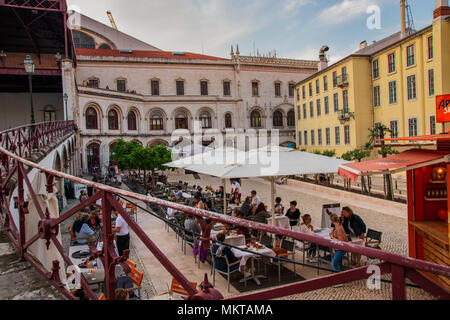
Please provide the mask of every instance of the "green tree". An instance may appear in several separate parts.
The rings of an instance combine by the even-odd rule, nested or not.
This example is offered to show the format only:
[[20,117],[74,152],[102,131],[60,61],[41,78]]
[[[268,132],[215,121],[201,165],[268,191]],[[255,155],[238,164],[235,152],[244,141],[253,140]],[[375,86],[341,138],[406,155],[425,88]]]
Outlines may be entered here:
[[[375,146],[375,139],[384,139],[386,133],[390,133],[392,137],[392,130],[383,124],[379,124],[373,128],[369,128],[369,143],[373,146]],[[393,195],[393,191],[392,176],[389,174],[384,174],[385,195],[388,200],[392,200],[394,199]],[[397,150],[393,149],[391,145],[386,145],[384,141],[381,141],[380,149],[378,152],[384,159],[389,155],[396,154],[400,153]]]

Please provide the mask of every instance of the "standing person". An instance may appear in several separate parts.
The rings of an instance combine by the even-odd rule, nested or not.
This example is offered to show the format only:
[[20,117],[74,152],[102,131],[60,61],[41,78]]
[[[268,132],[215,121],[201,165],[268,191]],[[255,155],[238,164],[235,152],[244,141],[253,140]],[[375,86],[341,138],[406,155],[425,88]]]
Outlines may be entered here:
[[116,219],[115,226],[111,231],[116,232],[117,238],[116,242],[118,251],[118,255],[121,256],[123,255],[123,251],[129,249],[130,236],[129,234],[128,225],[123,218],[119,213]]
[[[330,214],[330,219],[334,227],[333,231],[330,234],[331,239],[340,241],[344,242],[348,242],[348,238],[343,227],[340,222],[338,215],[334,214]],[[345,255],[345,251],[341,250],[336,250],[333,259],[331,263],[333,271],[342,272],[344,269],[342,262],[343,256]]]
[[[341,217],[343,220],[342,224],[345,231],[347,235],[354,238],[358,238],[364,240],[366,231],[366,226],[364,222],[361,217],[353,213],[352,209],[348,207],[343,207],[341,213]],[[352,254],[352,265],[358,267],[360,264],[361,255],[356,254]]]
[[289,218],[291,227],[296,225],[297,224],[299,219],[300,219],[301,214],[300,210],[295,206],[297,206],[297,202],[295,201],[291,201],[290,203],[290,207],[286,212],[285,216],[286,216]]

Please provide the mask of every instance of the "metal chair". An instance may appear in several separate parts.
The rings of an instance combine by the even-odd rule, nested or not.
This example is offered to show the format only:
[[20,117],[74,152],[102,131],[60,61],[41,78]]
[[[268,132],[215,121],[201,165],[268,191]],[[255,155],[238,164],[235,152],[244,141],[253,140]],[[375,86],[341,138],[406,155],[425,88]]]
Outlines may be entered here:
[[[230,264],[227,256],[222,254],[222,252],[221,248],[225,248],[223,247],[217,249],[216,253],[213,252],[211,247],[212,264],[213,280],[213,286],[215,286],[215,274],[216,270],[219,274],[227,275],[227,278],[228,292],[230,292],[230,274],[234,273],[235,271],[239,272],[239,267],[234,270],[229,269],[235,265],[240,264],[240,259],[235,262]],[[227,267],[227,271],[225,272],[220,270],[216,268],[216,264],[219,262],[220,264],[220,262],[225,263]],[[247,280],[244,273],[244,278],[245,288],[246,286]]]
[[[281,242],[280,248],[276,248],[272,249],[275,251],[277,257],[287,257],[292,256],[293,261],[295,258],[295,243],[296,242],[284,239]],[[278,272],[279,282],[281,282],[281,260],[277,260],[278,268]],[[296,265],[294,262],[294,278],[296,275]]]
[[376,231],[372,229],[368,229],[367,231],[365,245],[367,247],[383,250],[383,247],[381,246],[382,232]]
[[273,244],[274,240],[272,237],[267,235],[268,234],[263,234],[261,237],[260,241],[261,243],[262,244],[268,248],[273,248]]

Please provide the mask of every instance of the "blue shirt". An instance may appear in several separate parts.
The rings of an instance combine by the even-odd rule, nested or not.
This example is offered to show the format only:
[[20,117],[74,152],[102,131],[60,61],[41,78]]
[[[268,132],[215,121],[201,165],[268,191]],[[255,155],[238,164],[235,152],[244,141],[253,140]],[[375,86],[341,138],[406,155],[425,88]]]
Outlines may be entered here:
[[95,234],[93,230],[89,227],[87,223],[83,223],[82,228],[81,226],[80,232],[76,233],[76,238],[78,243],[83,244],[87,243],[87,239],[79,239],[82,238],[87,238]]

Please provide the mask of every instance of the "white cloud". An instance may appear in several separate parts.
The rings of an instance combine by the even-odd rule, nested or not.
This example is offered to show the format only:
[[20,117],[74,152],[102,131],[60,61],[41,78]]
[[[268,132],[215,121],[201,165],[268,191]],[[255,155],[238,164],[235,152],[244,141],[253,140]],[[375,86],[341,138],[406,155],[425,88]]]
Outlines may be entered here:
[[369,6],[378,4],[376,0],[344,0],[336,4],[321,11],[318,16],[318,20],[321,24],[328,25],[333,25],[350,22],[352,20],[366,14],[366,11]]
[[296,8],[302,7],[308,4],[317,4],[316,0],[287,0],[285,4],[284,5],[284,10],[288,11],[292,10]]
[[159,48],[163,50],[175,50],[202,53],[202,45],[205,54],[223,56],[222,52],[229,52],[229,46],[238,42],[242,38],[260,30],[277,18],[272,12],[264,9],[271,0],[250,1],[230,0],[135,0],[125,3],[121,0],[68,0],[69,4],[76,4],[81,7],[82,12],[95,19],[103,22],[107,21],[106,11],[111,10],[120,31],[124,32]]

